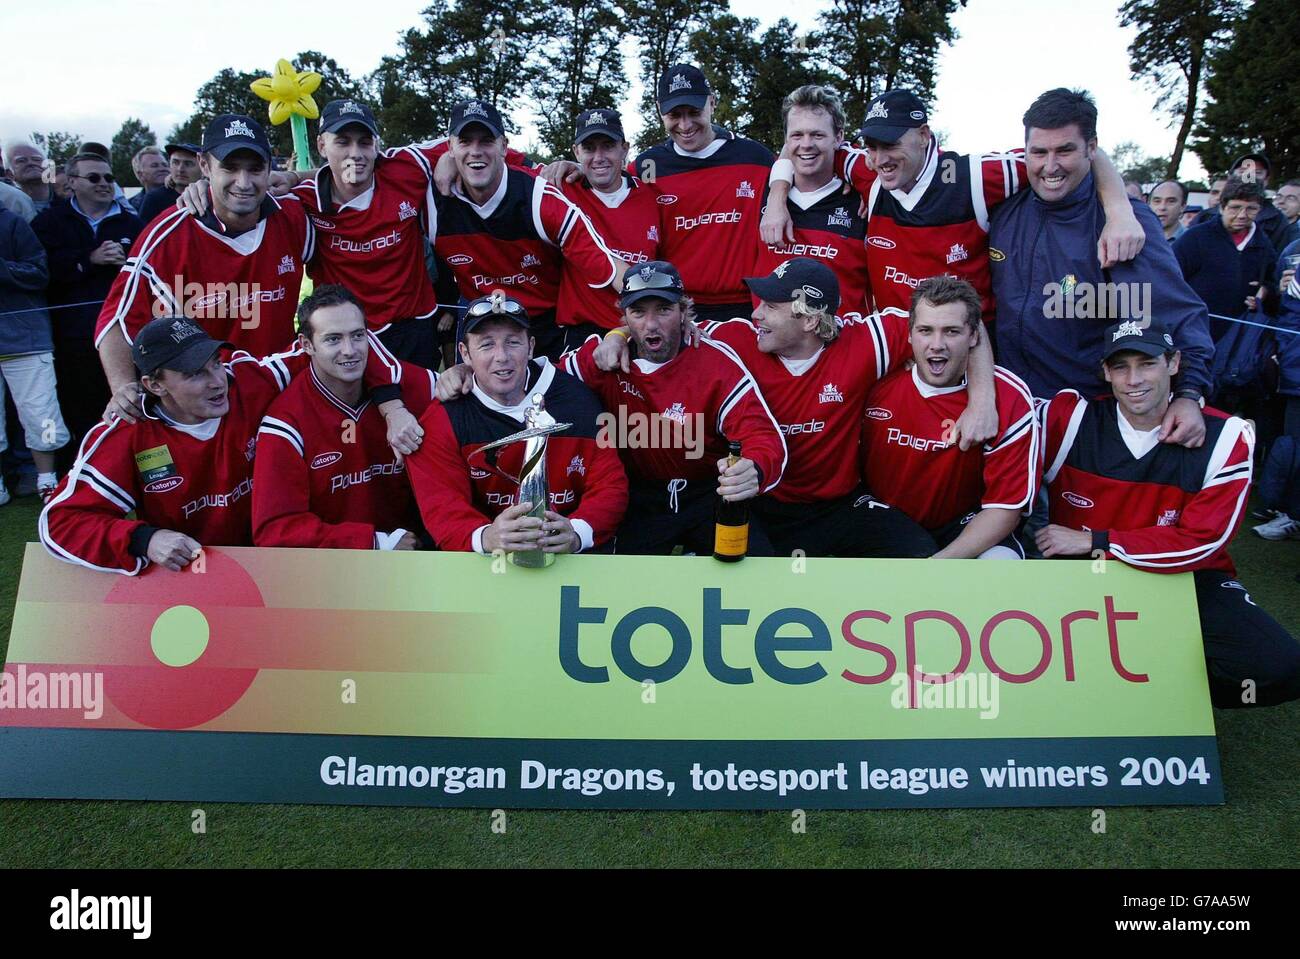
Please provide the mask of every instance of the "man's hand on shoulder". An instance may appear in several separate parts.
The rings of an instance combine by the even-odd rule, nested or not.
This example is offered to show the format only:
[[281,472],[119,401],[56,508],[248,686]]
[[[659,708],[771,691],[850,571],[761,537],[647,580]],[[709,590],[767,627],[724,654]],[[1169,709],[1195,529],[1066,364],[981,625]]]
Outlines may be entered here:
[[1172,401],[1162,421],[1159,436],[1159,441],[1196,449],[1203,444],[1207,433],[1203,414],[1197,401],[1183,396]]

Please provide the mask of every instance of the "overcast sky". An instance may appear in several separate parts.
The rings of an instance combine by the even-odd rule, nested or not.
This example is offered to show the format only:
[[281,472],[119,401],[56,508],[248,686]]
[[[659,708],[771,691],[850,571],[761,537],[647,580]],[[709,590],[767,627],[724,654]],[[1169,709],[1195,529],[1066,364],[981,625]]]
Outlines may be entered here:
[[[127,116],[142,117],[161,139],[189,115],[196,88],[226,65],[239,70],[270,71],[276,59],[306,49],[321,50],[358,76],[370,72],[385,54],[395,52],[398,32],[419,22],[424,0],[367,0],[362,7],[328,0],[304,5],[273,0],[239,8],[145,0],[57,0],[42,4],[3,4],[0,22],[6,42],[0,61],[0,137],[7,138],[41,130],[70,130],[107,143]],[[1022,142],[1021,114],[1036,94],[1054,86],[1086,87],[1095,95],[1100,112],[1099,137],[1103,148],[1130,139],[1151,154],[1169,154],[1175,133],[1153,110],[1154,95],[1130,77],[1126,48],[1133,32],[1117,25],[1118,0],[1071,0],[1067,7],[1035,0],[971,0],[953,17],[960,39],[942,52],[932,124],[947,135],[946,145],[964,152],[1002,149]],[[805,29],[814,27],[819,3],[798,4],[794,14],[788,0],[732,0],[732,12],[770,23],[785,14]],[[1189,155],[1180,171],[1187,177],[1202,175],[1199,161]]]

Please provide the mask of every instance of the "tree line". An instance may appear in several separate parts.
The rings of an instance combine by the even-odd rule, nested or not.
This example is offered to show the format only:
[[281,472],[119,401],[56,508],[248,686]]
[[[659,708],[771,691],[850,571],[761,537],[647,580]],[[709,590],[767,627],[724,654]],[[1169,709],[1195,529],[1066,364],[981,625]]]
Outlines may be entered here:
[[[888,88],[907,85],[928,102],[933,98],[939,50],[957,38],[950,18],[968,0],[823,0],[815,29],[802,32],[786,17],[765,28],[756,19],[734,15],[726,0],[566,0],[530,6],[496,0],[432,0],[417,24],[400,33],[395,50],[368,75],[354,76],[323,52],[307,50],[292,58],[296,68],[322,74],[317,104],[346,96],[372,103],[388,145],[427,140],[442,134],[453,102],[472,97],[492,102],[510,119],[530,113],[536,118],[538,142],[526,145],[541,160],[568,155],[576,113],[589,106],[611,107],[643,116],[641,148],[663,137],[654,102],[655,80],[672,62],[689,61],[701,65],[718,95],[715,122],[774,147],[783,139],[778,108],[783,95],[803,83],[828,83],[844,96],[850,136],[858,129],[871,97]],[[1263,148],[1283,177],[1300,175],[1300,14],[1300,4],[1285,0],[1127,0],[1117,8],[1118,23],[1138,31],[1129,51],[1135,81],[1148,86],[1175,131],[1169,155],[1150,159],[1135,151],[1131,174],[1146,181],[1156,169],[1171,177],[1189,148],[1213,174],[1250,149]],[[192,116],[172,130],[168,139],[197,143],[207,118],[226,111],[264,117],[265,105],[248,88],[259,75],[225,68],[197,89]],[[128,157],[140,146],[154,141],[151,129],[129,118],[112,144],[115,171],[124,183],[134,183]],[[277,154],[288,155],[291,150],[288,125],[267,128]],[[628,102],[634,79],[644,93],[638,103]],[[79,142],[75,135],[52,133],[49,139]]]

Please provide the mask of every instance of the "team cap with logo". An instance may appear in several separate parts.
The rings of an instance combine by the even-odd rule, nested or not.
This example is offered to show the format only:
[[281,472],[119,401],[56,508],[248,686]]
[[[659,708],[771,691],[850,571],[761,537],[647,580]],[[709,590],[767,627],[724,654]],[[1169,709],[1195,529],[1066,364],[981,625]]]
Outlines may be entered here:
[[711,91],[704,74],[695,66],[684,64],[678,64],[668,67],[659,79],[657,87],[657,98],[660,114],[667,114],[678,106],[687,105],[697,109],[703,109]]
[[580,143],[594,135],[604,135],[620,143],[626,140],[622,126],[620,114],[615,110],[598,108],[586,110],[579,114],[575,123],[575,143]]
[[225,114],[215,117],[205,128],[202,140],[202,151],[219,160],[223,160],[232,153],[239,150],[249,150],[261,156],[269,164],[271,160],[271,148],[263,128],[256,120],[244,115]]
[[908,90],[898,89],[883,92],[871,101],[861,132],[864,139],[885,143],[896,143],[911,129],[918,128],[928,122],[928,115],[924,103],[914,94]]
[[1102,363],[1119,352],[1134,351],[1151,356],[1162,356],[1175,350],[1174,341],[1166,326],[1161,322],[1153,320],[1149,322],[1127,321],[1112,325],[1104,332]]
[[628,269],[624,277],[623,288],[619,301],[620,308],[625,308],[640,300],[653,297],[665,300],[671,303],[678,303],[685,295],[684,286],[679,273],[673,265],[665,261],[652,260]]
[[230,343],[215,340],[193,320],[183,317],[162,317],[149,322],[140,330],[132,344],[132,359],[140,374],[150,374],[159,369],[168,369],[183,373],[191,373],[202,369],[220,348],[233,348]]
[[449,124],[449,134],[453,136],[459,135],[470,124],[477,123],[486,127],[497,138],[505,135],[504,123],[500,114],[492,104],[480,99],[472,99],[458,103],[453,107]]
[[356,100],[345,99],[329,101],[321,110],[319,132],[324,133],[333,133],[349,125],[357,124],[364,127],[375,137],[379,137],[379,129],[373,113],[368,105]]
[[755,296],[770,303],[784,303],[802,299],[810,308],[834,314],[839,305],[839,284],[834,272],[822,262],[806,257],[799,257],[788,260],[776,267],[772,273],[765,277],[745,278],[744,282]]

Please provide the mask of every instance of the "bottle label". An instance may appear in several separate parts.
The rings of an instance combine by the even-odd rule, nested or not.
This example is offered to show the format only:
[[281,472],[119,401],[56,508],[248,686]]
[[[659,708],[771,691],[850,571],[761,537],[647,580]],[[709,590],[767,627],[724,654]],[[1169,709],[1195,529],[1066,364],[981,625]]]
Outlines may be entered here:
[[728,556],[738,556],[745,555],[747,551],[749,525],[735,526],[716,524],[715,529],[715,544],[714,549],[716,553]]

